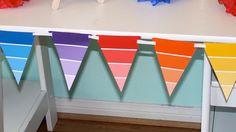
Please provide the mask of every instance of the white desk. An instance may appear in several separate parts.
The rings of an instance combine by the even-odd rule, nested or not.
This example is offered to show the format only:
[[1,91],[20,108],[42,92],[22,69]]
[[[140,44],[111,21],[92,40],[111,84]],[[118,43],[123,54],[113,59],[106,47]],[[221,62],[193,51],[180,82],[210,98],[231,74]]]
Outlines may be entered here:
[[[162,4],[154,7],[153,8],[149,2],[143,3],[138,3],[134,0],[108,0],[102,5],[97,4],[97,2],[93,0],[62,0],[60,9],[56,11],[51,9],[51,0],[34,0],[25,3],[24,7],[13,9],[0,10],[0,30],[33,32],[40,33],[44,33],[50,31],[59,31],[84,33],[110,35],[137,35],[145,37],[157,37],[178,40],[201,42],[221,42],[236,43],[236,18],[226,13],[224,7],[217,2],[217,0],[173,0],[173,4]],[[203,132],[207,132],[209,111],[209,107],[204,107],[210,105],[210,98],[208,94],[204,94],[206,98],[202,98],[208,100],[206,104],[204,104],[203,115],[207,120],[203,121],[204,128]],[[205,77],[207,81],[203,82],[205,87],[210,87],[210,80],[208,74]],[[205,67],[205,71],[210,74],[210,67],[208,63]]]
[[208,41],[213,42],[236,42],[236,18],[226,13],[224,7],[217,2],[217,0],[173,0],[173,4],[162,4],[154,7],[153,8],[149,2],[143,3],[139,3],[134,0],[106,0],[104,4],[99,6],[95,0],[62,0],[60,9],[56,11],[51,10],[51,0],[34,0],[25,3],[24,6],[16,9],[8,9],[0,10],[0,29],[4,29],[22,31],[39,31],[52,30],[73,32],[88,33],[124,35],[137,35],[153,37],[161,37],[178,40],[184,40],[204,42]]

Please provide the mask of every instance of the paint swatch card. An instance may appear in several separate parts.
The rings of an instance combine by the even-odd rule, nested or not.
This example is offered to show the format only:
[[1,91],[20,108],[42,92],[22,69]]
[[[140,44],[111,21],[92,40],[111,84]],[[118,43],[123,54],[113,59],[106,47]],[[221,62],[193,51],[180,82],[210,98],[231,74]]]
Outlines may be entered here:
[[193,42],[188,42],[178,41],[168,40],[155,38],[153,39],[156,43],[155,47],[157,56],[166,85],[169,96],[171,96],[176,86],[181,78],[191,59],[195,51],[194,44]]
[[33,34],[31,33],[16,32],[0,31],[0,47],[1,47],[10,67],[17,83],[18,84],[19,84],[22,76],[28,59],[32,48],[33,42]]
[[67,33],[60,32],[53,32],[53,40],[55,44],[54,44],[61,63],[62,69],[64,73],[65,78],[68,89],[70,90],[76,77],[76,75],[79,69],[84,57],[89,45],[89,41],[88,34]]
[[206,43],[206,47],[205,50],[206,52],[211,65],[215,73],[216,77],[219,82],[220,86],[222,89],[225,99],[228,100],[235,84],[236,78],[236,45],[234,44],[213,43],[212,43]]
[[99,36],[99,44],[101,48],[102,52],[115,79],[118,85],[120,91],[122,92],[124,86],[129,72],[137,51],[138,47],[137,40],[141,38],[140,37],[120,36]]

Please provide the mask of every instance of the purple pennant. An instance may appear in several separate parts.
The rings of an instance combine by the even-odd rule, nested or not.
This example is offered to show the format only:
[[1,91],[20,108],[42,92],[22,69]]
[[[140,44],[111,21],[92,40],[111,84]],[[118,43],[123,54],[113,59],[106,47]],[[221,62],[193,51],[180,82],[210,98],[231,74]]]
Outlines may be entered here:
[[64,74],[67,86],[69,90],[70,90],[72,86],[83,59],[87,50],[89,45],[89,41],[88,34],[69,33],[61,32],[52,32],[53,36],[54,45],[55,45],[61,64]]
[[57,32],[53,32],[53,37],[54,43],[67,44],[80,45],[85,46],[89,46],[89,41],[88,34],[81,34],[73,33]]

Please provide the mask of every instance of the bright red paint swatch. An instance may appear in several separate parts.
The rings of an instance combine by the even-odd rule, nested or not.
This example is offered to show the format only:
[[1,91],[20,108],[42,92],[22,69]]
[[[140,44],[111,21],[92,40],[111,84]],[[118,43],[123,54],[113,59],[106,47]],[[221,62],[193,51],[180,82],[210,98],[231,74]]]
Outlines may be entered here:
[[125,49],[123,48],[132,49],[137,49],[138,47],[137,40],[141,39],[140,38],[139,36],[107,36],[99,35],[99,43],[101,48],[118,48]]

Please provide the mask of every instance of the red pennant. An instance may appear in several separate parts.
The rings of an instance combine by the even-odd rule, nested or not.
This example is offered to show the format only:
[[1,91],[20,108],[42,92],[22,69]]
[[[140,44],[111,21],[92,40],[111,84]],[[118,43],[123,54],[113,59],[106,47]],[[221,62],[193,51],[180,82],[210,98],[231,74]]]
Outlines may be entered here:
[[137,50],[138,48],[137,40],[141,38],[140,37],[134,36],[135,37],[123,36],[99,36],[99,44],[101,48],[103,54],[114,77],[117,83],[120,90],[121,91],[122,91],[132,64]]

